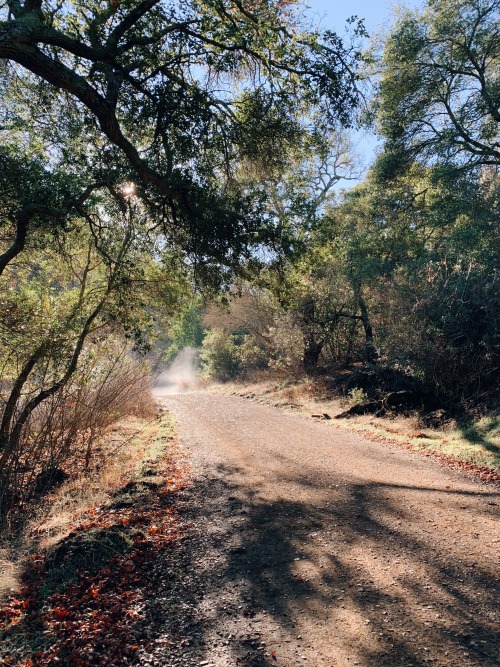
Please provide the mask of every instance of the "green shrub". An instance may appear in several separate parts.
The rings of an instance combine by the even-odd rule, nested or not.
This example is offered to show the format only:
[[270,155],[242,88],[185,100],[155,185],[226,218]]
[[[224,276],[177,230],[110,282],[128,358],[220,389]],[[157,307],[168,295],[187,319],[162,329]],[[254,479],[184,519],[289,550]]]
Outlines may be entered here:
[[224,382],[236,378],[240,372],[241,368],[241,349],[236,340],[233,334],[228,333],[221,329],[212,329],[206,335],[204,339],[200,356],[204,377]]

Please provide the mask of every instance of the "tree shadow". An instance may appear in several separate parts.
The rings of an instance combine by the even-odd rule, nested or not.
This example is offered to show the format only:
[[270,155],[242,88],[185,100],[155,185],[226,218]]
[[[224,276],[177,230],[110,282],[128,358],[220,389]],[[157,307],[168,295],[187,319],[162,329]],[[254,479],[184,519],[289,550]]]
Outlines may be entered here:
[[[166,665],[174,665],[183,651],[195,665],[204,660],[216,666],[229,664],[256,667],[306,664],[323,665],[350,664],[416,667],[431,665],[497,665],[496,629],[493,616],[500,593],[499,580],[488,563],[478,563],[465,556],[454,562],[452,554],[437,550],[431,531],[420,533],[410,530],[416,509],[401,505],[398,491],[411,492],[416,497],[431,493],[453,501],[456,508],[472,497],[484,496],[483,513],[493,516],[500,501],[500,495],[487,491],[465,491],[399,484],[352,482],[331,478],[328,473],[311,475],[283,466],[275,484],[295,491],[271,501],[263,496],[263,485],[247,486],[243,469],[219,464],[182,493],[164,493],[147,481],[123,487],[107,510],[124,513],[122,528],[101,526],[92,536],[104,556],[102,564],[77,534],[65,541],[51,565],[69,571],[87,570],[71,590],[63,589],[49,620],[58,637],[57,656],[61,664],[113,664],[118,655],[129,664],[142,664],[141,650],[156,652]],[[41,624],[43,612],[49,572],[36,572],[38,592],[31,597],[29,613],[16,632],[33,652],[47,648]],[[155,540],[157,516],[167,516],[173,506],[185,523],[191,520],[196,527],[197,540]],[[96,576],[77,560],[83,556],[95,563]],[[312,645],[306,628],[316,627],[319,646]],[[76,644],[67,628],[79,627]],[[334,650],[351,661],[337,663]],[[84,630],[91,617],[93,630]],[[3,639],[16,649],[5,633]],[[92,593],[98,583],[99,597]]]
[[[232,663],[260,667],[291,663],[293,645],[307,645],[308,637],[299,642],[296,637],[304,618],[315,625],[325,640],[330,635],[332,652],[337,645],[357,664],[393,667],[399,665],[418,667],[430,664],[497,665],[498,645],[493,615],[500,595],[500,582],[487,565],[469,560],[453,561],[449,553],[437,551],[430,532],[420,534],[404,529],[412,519],[412,512],[401,507],[392,496],[399,489],[425,494],[431,492],[458,499],[483,495],[498,501],[500,494],[467,492],[390,484],[360,483],[333,485],[324,497],[324,480],[316,481],[303,473],[286,477],[307,493],[316,490],[312,501],[282,499],[270,502],[260,497],[257,489],[239,484],[241,470],[220,465],[207,486],[192,491],[203,493],[205,503],[194,519],[210,536],[212,564],[205,569],[209,614],[199,648],[207,644],[206,659],[213,661],[213,638],[221,637],[224,652],[230,652]],[[264,620],[274,628],[275,656],[271,646],[260,646],[262,635],[242,632],[243,628],[255,627]],[[317,664],[336,665],[329,651],[317,653]],[[492,514],[496,511],[493,503],[483,510]],[[224,645],[223,637],[237,635]],[[302,660],[297,653],[296,664]]]
[[472,443],[482,445],[485,449],[499,457],[500,455],[500,447],[490,440],[489,435],[499,427],[500,423],[500,417],[493,417],[487,425],[480,429],[476,424],[472,423],[462,424],[460,427],[460,431],[464,439]]

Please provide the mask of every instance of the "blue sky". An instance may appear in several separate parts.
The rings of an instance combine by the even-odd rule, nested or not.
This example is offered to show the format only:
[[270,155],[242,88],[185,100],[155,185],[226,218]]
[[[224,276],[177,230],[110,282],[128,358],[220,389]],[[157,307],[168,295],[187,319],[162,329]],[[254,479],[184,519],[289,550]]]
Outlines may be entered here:
[[346,19],[351,16],[355,15],[365,19],[365,24],[369,33],[373,34],[384,23],[390,22],[394,7],[398,4],[411,8],[418,8],[424,4],[423,0],[403,0],[400,4],[390,0],[350,0],[346,2],[334,0],[306,0],[312,15],[321,19],[321,27],[334,29],[340,33],[343,32]]
[[[350,0],[346,2],[334,0],[305,0],[309,8],[308,13],[319,26],[324,29],[332,29],[340,35],[344,33],[347,18],[354,15],[365,19],[365,25],[369,34],[373,36],[384,26],[391,26],[396,5],[403,6],[414,9],[424,6],[425,0],[402,0],[398,3],[393,0]],[[363,162],[366,169],[373,160],[378,142],[376,136],[366,131],[355,133],[354,139],[357,151]],[[354,186],[355,182],[339,181],[338,189]]]

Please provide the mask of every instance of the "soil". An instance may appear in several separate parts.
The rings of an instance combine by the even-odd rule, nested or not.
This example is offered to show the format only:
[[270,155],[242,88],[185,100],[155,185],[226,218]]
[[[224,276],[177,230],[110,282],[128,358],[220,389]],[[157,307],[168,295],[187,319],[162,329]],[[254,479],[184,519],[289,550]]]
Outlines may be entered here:
[[498,486],[469,479],[422,456],[387,443],[370,441],[329,421],[316,422],[238,397],[217,395],[202,391],[162,397],[163,404],[177,416],[181,445],[192,454],[193,483],[181,513],[193,523],[194,536],[189,542],[186,564],[195,579],[197,595],[191,599],[193,623],[186,631],[185,645],[162,664],[224,667],[317,666],[345,667],[422,666],[464,667],[500,665],[498,637],[499,563],[500,532],[499,523],[500,495]]

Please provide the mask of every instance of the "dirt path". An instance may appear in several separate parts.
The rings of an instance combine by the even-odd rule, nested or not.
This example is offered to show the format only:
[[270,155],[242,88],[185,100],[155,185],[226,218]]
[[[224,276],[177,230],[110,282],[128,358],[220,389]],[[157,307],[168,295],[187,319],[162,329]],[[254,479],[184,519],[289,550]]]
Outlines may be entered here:
[[200,536],[193,556],[204,594],[197,611],[200,621],[192,646],[179,661],[219,667],[321,665],[336,666],[441,666],[499,665],[498,622],[499,601],[500,495],[497,489],[459,476],[416,454],[385,444],[371,442],[327,423],[320,424],[245,400],[201,392],[163,397],[164,404],[177,416],[182,441],[193,453],[195,476],[192,513]]

